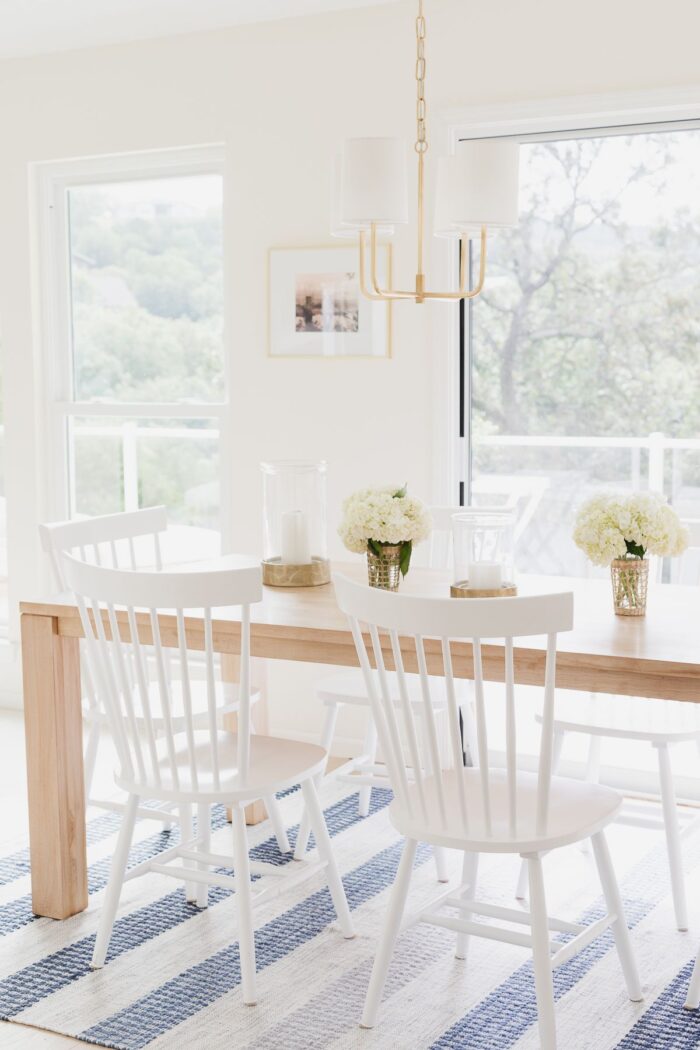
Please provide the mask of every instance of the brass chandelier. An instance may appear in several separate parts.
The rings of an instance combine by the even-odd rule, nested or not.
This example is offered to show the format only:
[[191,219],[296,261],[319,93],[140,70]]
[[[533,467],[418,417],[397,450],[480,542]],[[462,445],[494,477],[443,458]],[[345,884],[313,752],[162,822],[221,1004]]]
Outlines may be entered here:
[[[485,282],[488,231],[506,228],[517,224],[519,143],[498,139],[472,139],[461,142],[457,154],[438,160],[434,235],[461,241],[459,285],[456,291],[427,291],[424,262],[425,250],[425,225],[426,155],[428,151],[426,82],[426,22],[422,0],[418,0],[416,27],[416,137],[414,148],[417,158],[417,265],[414,291],[393,289],[389,271],[386,288],[381,286],[378,274],[379,236],[393,236],[395,224],[408,223],[407,145],[397,138],[363,138],[346,140],[335,170],[333,235],[359,238],[359,275],[362,294],[372,300],[457,301],[477,297]],[[479,276],[473,289],[468,287],[468,241],[476,235],[480,240]],[[369,268],[366,262],[369,238]]]

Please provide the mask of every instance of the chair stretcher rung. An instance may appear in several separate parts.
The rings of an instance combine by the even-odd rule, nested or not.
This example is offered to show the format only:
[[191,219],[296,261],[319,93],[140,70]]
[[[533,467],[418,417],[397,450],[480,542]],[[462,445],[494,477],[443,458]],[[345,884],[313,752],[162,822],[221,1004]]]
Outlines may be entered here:
[[185,881],[217,886],[231,890],[235,890],[235,882],[232,877],[217,874],[183,866],[172,866],[158,862],[150,861],[150,871]]
[[181,848],[179,855],[184,859],[196,861],[215,867],[233,868],[233,857],[229,855],[230,856],[209,853],[188,848]]
[[553,967],[557,967],[568,961],[580,951],[603,933],[616,919],[616,915],[608,915],[585,927],[581,933],[563,945],[558,945],[556,941],[551,961]]
[[[179,824],[179,814],[162,809],[150,807],[138,807],[136,813],[138,819],[148,819],[175,824]],[[107,800],[100,800],[88,799],[87,805],[108,811],[123,814],[125,807],[125,803]]]
[[[445,903],[464,912],[480,915],[522,925],[531,925],[532,920],[529,912],[508,908],[498,905],[469,900],[463,900],[458,894],[447,899]],[[559,932],[569,933],[578,935],[589,928],[583,925],[569,922],[552,917],[548,917],[549,928]]]
[[273,899],[280,896],[326,868],[328,862],[322,861],[315,862],[304,861],[294,864],[292,872],[290,872],[291,864],[285,865],[285,877],[270,882],[253,895],[254,903],[263,899]]
[[522,947],[531,948],[533,944],[531,934],[489,925],[485,923],[475,922],[429,912],[421,914],[421,921],[449,929],[456,932],[514,944]]
[[[125,874],[123,882],[125,882],[137,877],[149,871],[153,870],[153,860],[146,860],[129,869]],[[183,854],[181,845],[176,845],[158,854],[158,862],[161,863],[166,861],[175,859]]]

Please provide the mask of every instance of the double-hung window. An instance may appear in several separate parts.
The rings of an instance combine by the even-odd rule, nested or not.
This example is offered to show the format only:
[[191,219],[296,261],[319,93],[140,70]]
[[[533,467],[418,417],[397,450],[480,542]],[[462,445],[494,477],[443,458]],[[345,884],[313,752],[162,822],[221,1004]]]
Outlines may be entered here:
[[102,514],[165,503],[172,522],[196,532],[205,549],[217,549],[226,518],[228,462],[223,437],[227,416],[228,392],[224,334],[223,221],[223,156],[219,149],[208,147],[43,166],[39,169],[39,202],[45,273],[44,360],[47,386],[46,459],[50,495],[47,516],[55,518]]

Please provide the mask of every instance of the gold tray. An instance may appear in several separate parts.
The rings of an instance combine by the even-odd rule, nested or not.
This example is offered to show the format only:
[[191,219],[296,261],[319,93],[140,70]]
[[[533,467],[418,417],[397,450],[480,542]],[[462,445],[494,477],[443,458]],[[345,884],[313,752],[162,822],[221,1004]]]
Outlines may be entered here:
[[517,586],[512,583],[504,583],[498,588],[482,589],[469,587],[468,581],[464,581],[450,586],[450,596],[457,598],[479,598],[510,597],[517,596]]
[[329,583],[331,578],[330,560],[312,556],[312,562],[300,565],[282,564],[279,558],[270,559],[262,562],[262,576],[264,585],[282,587],[303,587],[323,585]]

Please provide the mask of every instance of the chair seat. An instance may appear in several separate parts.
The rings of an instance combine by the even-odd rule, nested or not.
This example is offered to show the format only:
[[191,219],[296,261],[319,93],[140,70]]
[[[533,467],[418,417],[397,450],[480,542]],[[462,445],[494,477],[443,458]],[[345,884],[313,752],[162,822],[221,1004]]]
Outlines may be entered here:
[[[192,709],[196,728],[204,729],[208,727],[208,703],[206,682],[195,680],[190,683]],[[240,686],[236,683],[227,683],[215,682],[217,712],[221,714],[234,712],[238,709]],[[172,704],[171,718],[174,732],[183,732],[185,727],[184,702],[181,682],[177,681],[172,684],[171,700]],[[150,711],[155,730],[160,733],[165,727],[161,699],[157,683],[149,683]],[[101,709],[92,707],[86,699],[83,702],[83,713],[87,722],[97,721],[101,724],[107,725],[106,715]],[[135,689],[134,698],[135,715],[139,724],[145,724],[145,716],[139,691]],[[251,704],[255,704],[260,698],[260,690],[252,690],[251,695]]]
[[558,692],[555,701],[555,729],[611,737],[642,740],[659,743],[685,740],[700,739],[700,704],[601,694]]
[[466,832],[463,827],[457,773],[452,771],[443,775],[447,819],[443,825],[436,782],[433,777],[424,782],[428,819],[422,813],[418,785],[410,785],[409,792],[413,818],[397,799],[389,807],[390,821],[405,837],[445,847],[476,852],[523,853],[546,851],[586,839],[612,821],[621,807],[622,797],[616,790],[596,784],[560,777],[552,777],[548,823],[545,834],[536,832],[537,775],[519,770],[517,777],[517,824],[515,836],[511,836],[508,824],[509,807],[507,778],[504,769],[490,772],[490,793],[493,834],[487,834],[483,813],[481,777],[478,769],[469,768],[460,771],[465,781],[469,825]]
[[[322,680],[317,687],[317,695],[324,704],[341,703],[345,704],[368,705],[369,699],[361,670],[351,670],[330,675]],[[442,677],[430,676],[431,697],[435,707],[445,706],[447,698],[445,681]],[[419,704],[423,703],[420,680],[417,675],[407,673],[406,678],[409,697],[412,703]],[[400,697],[397,674],[388,670],[387,676],[390,693],[394,701],[398,701]],[[469,686],[468,682],[456,680],[455,685],[459,703],[466,703],[468,698],[467,693]]]
[[144,782],[121,776],[115,778],[116,783],[125,790],[145,797],[197,802],[213,802],[221,800],[251,801],[290,787],[323,771],[327,754],[320,746],[286,739],[257,735],[250,737],[250,759],[248,775],[244,784],[240,783],[237,767],[237,753],[238,739],[236,734],[225,732],[218,733],[218,746],[220,786],[215,785],[209,732],[199,731],[194,734],[194,741],[198,781],[195,786],[190,775],[190,759],[186,733],[180,733],[175,736],[175,762],[178,773],[178,783],[173,780],[165,740],[158,743],[159,766],[161,782],[158,784],[147,766],[148,780]]

